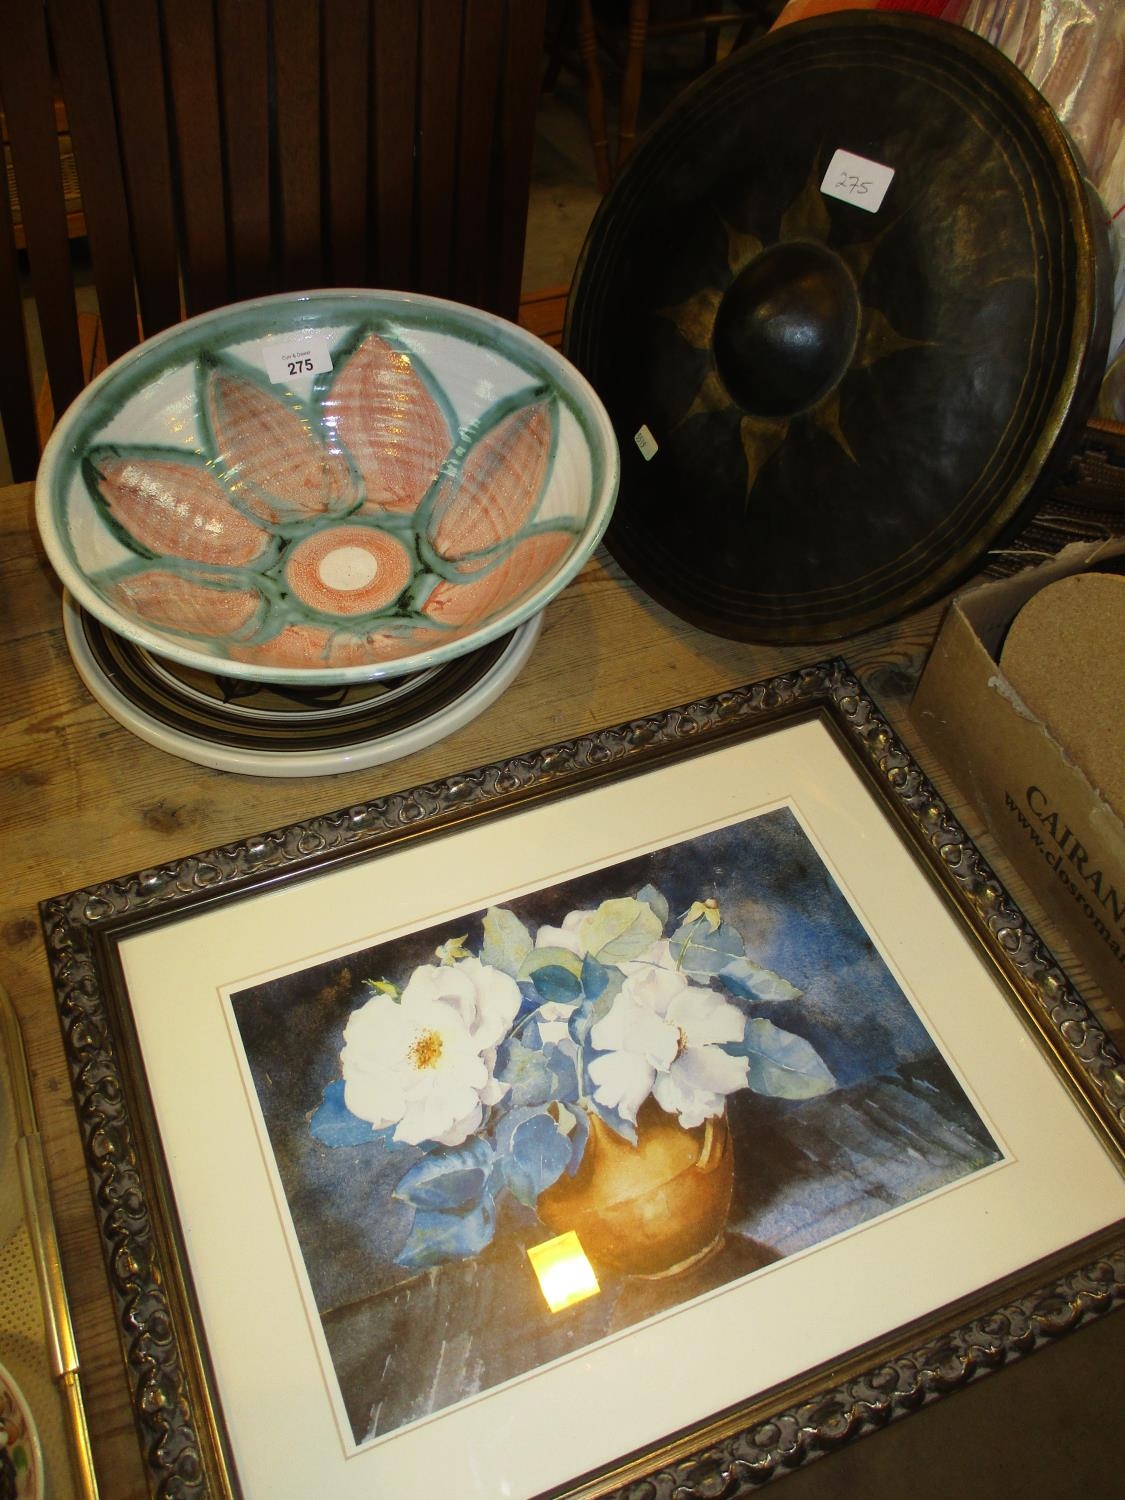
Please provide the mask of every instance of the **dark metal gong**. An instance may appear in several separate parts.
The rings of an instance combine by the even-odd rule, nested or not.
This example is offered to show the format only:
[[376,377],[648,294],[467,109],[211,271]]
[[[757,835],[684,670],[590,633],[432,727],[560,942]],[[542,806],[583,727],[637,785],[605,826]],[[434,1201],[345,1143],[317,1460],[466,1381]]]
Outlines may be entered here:
[[758,640],[831,640],[896,618],[950,589],[1028,517],[1036,484],[1080,429],[1104,369],[1109,318],[1104,231],[1065,136],[1045,100],[998,51],[962,28],[895,13],[853,12],[793,24],[742,50],[683,94],[649,133],[602,204],[582,254],[570,302],[564,348],[606,401],[622,448],[622,486],[606,542],[623,567],[654,597],[688,620],[721,635]]

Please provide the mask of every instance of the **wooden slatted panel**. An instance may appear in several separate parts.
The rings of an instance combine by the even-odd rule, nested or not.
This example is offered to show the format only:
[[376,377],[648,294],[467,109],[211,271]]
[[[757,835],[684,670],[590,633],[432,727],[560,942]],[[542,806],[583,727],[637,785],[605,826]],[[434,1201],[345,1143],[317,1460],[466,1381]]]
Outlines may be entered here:
[[268,71],[269,31],[267,0],[238,0],[237,4],[221,3],[216,9],[219,44],[220,91],[225,159],[226,202],[234,295],[242,299],[267,293],[275,287],[275,270],[271,229],[269,81]]
[[370,27],[367,0],[340,0],[323,8],[324,145],[327,192],[326,273],[333,286],[362,286],[368,260],[367,231],[370,185],[368,166],[368,62],[370,47]]
[[374,198],[370,276],[373,285],[394,289],[409,288],[413,283],[413,254],[415,211],[415,166],[420,0],[373,0],[372,55],[373,98],[371,115],[373,136],[371,156],[374,179]]
[[2,0],[0,7],[0,84],[42,341],[54,405],[60,411],[78,394],[83,382],[60,159],[53,103],[53,89],[45,17],[41,7],[18,0]]
[[36,419],[24,323],[16,246],[7,196],[0,205],[0,349],[4,350],[0,364],[0,419],[8,451],[9,466],[16,481],[29,480],[34,476],[38,464],[39,448],[36,436]]
[[114,96],[117,111],[142,325],[147,337],[181,318],[176,219],[159,20],[155,0],[103,0]]
[[480,306],[491,306],[489,229],[493,172],[499,169],[500,155],[496,148],[502,105],[500,90],[504,48],[505,0],[466,0],[459,113],[456,135],[458,154],[456,194],[452,236],[455,248],[451,294],[459,300]]
[[278,206],[280,215],[282,284],[285,289],[296,290],[319,286],[323,282],[320,97],[319,0],[273,0],[273,43],[275,86],[275,146],[277,157]]
[[111,360],[135,345],[139,337],[133,258],[124,181],[103,26],[98,0],[50,0],[49,11],[53,49],[66,106],[66,118],[72,141],[106,352]]
[[503,101],[502,156],[492,225],[495,237],[492,249],[493,278],[490,305],[507,318],[515,319],[518,313],[526,233],[536,113],[539,99],[547,0],[508,0],[509,21],[502,94]]
[[[78,331],[81,348],[84,379],[88,383],[106,367],[107,359],[102,324],[96,314],[85,312],[78,312]],[[55,422],[56,417],[48,386],[43,383],[36,396],[36,422],[41,446],[45,445]]]
[[416,228],[416,275],[418,290],[446,297],[451,294],[457,153],[456,129],[458,114],[463,11],[463,0],[422,0],[419,93],[419,126],[417,147],[418,193]]
[[178,183],[181,232],[181,262],[186,310],[193,314],[227,303],[233,295],[233,278],[229,278],[214,14],[210,5],[196,0],[163,0],[165,56],[170,99],[175,174]]

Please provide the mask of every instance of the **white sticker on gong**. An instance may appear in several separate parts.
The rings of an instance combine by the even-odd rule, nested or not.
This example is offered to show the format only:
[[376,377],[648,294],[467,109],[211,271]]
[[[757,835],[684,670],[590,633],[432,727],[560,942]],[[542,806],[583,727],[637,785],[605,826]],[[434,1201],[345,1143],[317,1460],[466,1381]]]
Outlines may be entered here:
[[841,149],[836,149],[821,185],[822,193],[871,212],[877,212],[895,174],[894,169]]

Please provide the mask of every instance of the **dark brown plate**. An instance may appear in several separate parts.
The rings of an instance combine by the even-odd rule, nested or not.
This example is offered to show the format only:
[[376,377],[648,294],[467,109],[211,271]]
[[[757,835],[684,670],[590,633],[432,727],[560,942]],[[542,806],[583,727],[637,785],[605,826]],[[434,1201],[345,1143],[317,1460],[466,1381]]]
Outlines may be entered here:
[[542,615],[532,617],[509,634],[446,663],[398,679],[312,688],[255,682],[199,671],[153,655],[105,626],[67,597],[64,606],[64,626],[73,662],[87,688],[107,712],[138,737],[172,754],[220,770],[259,775],[312,776],[365,768],[415,752],[455,731],[486,710],[517,676],[539,636]]
[[[681,95],[644,140],[601,206],[584,249],[571,299],[564,347],[606,401],[622,448],[622,486],[606,543],[624,567],[652,596],[702,628],[743,640],[830,640],[895,619],[953,587],[1031,514],[1037,488],[1079,433],[1105,365],[1108,309],[1104,232],[1067,139],[1046,102],[1004,55],[961,27],[896,13],[837,13],[781,29],[736,54]],[[893,169],[894,177],[877,213],[825,194],[821,185],[837,148]]]

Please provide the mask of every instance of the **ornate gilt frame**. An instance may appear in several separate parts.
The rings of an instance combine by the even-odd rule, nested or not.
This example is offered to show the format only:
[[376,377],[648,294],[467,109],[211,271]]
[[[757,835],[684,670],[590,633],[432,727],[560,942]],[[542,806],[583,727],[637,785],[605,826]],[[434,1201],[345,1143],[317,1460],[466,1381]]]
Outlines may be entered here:
[[[128,1016],[128,997],[117,948],[125,936],[220,902],[379,855],[397,846],[655,767],[811,715],[827,723],[928,876],[953,907],[1118,1166],[1125,1164],[1125,1077],[1120,1056],[990,868],[842,661],[836,659],[255,837],[43,902],[41,916],[136,1417],[153,1494],[234,1496],[242,1492],[217,1395],[151,1099]],[[552,1495],[692,1500],[749,1493],[773,1475],[865,1434],[1109,1311],[1125,1300],[1125,1223],[1118,1221],[1094,1237],[831,1364],[587,1478],[569,1479]]]

